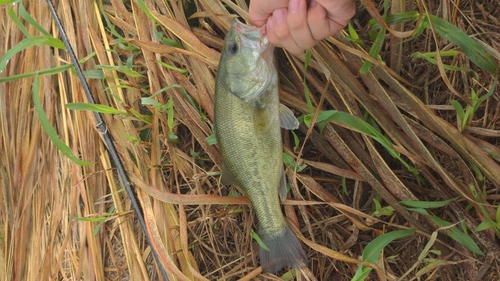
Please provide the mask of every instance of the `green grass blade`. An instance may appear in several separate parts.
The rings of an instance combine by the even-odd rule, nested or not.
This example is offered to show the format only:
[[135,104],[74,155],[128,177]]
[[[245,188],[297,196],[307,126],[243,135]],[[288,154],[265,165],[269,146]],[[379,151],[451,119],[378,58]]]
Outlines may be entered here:
[[[68,65],[64,65],[48,69],[37,71],[30,72],[6,77],[0,77],[0,83],[8,82],[29,77],[40,75],[53,75],[67,70],[73,67],[73,64],[66,64]],[[91,53],[91,54],[84,58],[79,61],[79,63],[83,63],[85,62],[92,57],[97,53]]]
[[17,45],[7,51],[4,55],[0,61],[0,74],[4,70],[9,60],[17,53],[27,48],[38,45],[45,45],[65,50],[65,47],[62,41],[51,36],[33,36],[23,40]]
[[486,51],[481,45],[459,29],[458,27],[444,20],[433,15],[429,15],[429,19],[433,24],[436,32],[440,35],[461,48],[465,55],[475,64],[484,70],[490,73],[496,77],[499,73],[498,65],[493,57],[489,54]]
[[51,140],[58,150],[60,150],[64,155],[77,164],[83,166],[87,166],[91,164],[91,162],[87,162],[80,159],[74,155],[72,151],[58,136],[56,130],[52,127],[46,114],[43,109],[42,105],[40,101],[39,92],[39,76],[35,76],[35,80],[33,86],[33,91],[32,96],[36,112],[39,120],[43,129],[48,135]]
[[83,74],[86,79],[96,79],[100,80],[105,78],[104,73],[102,70],[86,70],[88,71],[83,71]]
[[[446,233],[453,239],[462,245],[466,247],[472,252],[479,255],[483,256],[484,254],[479,248],[472,238],[470,237],[465,233],[459,230],[456,226],[453,226],[443,231]],[[445,227],[450,226],[453,224],[435,216],[431,215],[431,219],[440,227]]]
[[209,136],[205,139],[209,145],[213,145],[217,144],[217,140],[215,134],[213,134]]
[[[411,55],[412,58],[419,58],[424,59],[431,63],[432,64],[437,65],[437,61],[438,60],[434,59],[433,53],[435,54],[435,52],[425,53],[417,52],[416,52]],[[468,72],[473,70],[469,68],[465,68],[444,64],[442,64],[444,69],[446,70],[459,71],[464,71]],[[448,56],[450,55],[448,54],[441,54],[440,53],[441,57]],[[454,51],[455,52],[458,54],[458,52]]]
[[497,227],[495,222],[494,221],[490,219],[487,219],[480,224],[478,226],[475,230],[477,232],[479,232],[490,228],[494,228],[495,229]]
[[351,129],[356,131],[367,135],[371,137],[376,141],[380,143],[392,156],[398,158],[400,155],[392,146],[390,142],[382,133],[378,131],[372,126],[365,121],[357,117],[352,115],[345,112],[338,111],[333,110],[325,111],[318,114],[317,122],[322,122],[319,126],[321,132],[327,122],[331,121],[335,121],[343,124]]
[[19,5],[19,13],[21,17],[34,27],[44,35],[50,37],[54,37],[42,27],[26,10],[23,4],[21,2]]
[[147,17],[156,22],[156,20],[152,14],[143,0],[138,0],[137,3],[141,9],[147,16]]
[[455,108],[457,116],[460,120],[463,120],[465,115],[465,112],[462,106],[455,100],[450,100],[451,105]]
[[407,200],[401,201],[399,203],[412,208],[425,208],[429,209],[432,208],[437,208],[442,207],[447,205],[451,202],[457,199],[458,198],[453,198],[455,199],[449,199],[449,200],[433,202],[429,201],[411,201]]
[[[410,11],[412,12],[407,12],[391,14],[386,17],[385,20],[386,22],[389,26],[394,25],[401,23],[412,22],[417,20],[420,14],[416,11]],[[380,29],[381,27],[380,23],[375,19],[370,19],[371,31],[374,31]]]
[[163,62],[161,60],[157,60],[158,64],[159,63],[165,67],[172,70],[179,72],[184,75],[187,75],[189,73],[188,70],[179,68],[176,67]]
[[127,42],[123,36],[118,32],[116,30],[114,24],[112,24],[104,8],[103,1],[98,1],[99,8],[102,16],[106,22],[106,26],[113,35],[119,40],[116,40],[123,43],[127,43]]
[[259,235],[252,230],[251,231],[251,237],[258,243],[260,247],[268,251],[270,251],[270,250],[264,243],[261,239]]
[[493,83],[492,87],[489,89],[488,93],[483,96],[480,98],[478,100],[474,106],[474,112],[476,111],[479,106],[482,102],[490,97],[495,91],[496,86],[498,81],[498,78],[496,78]]
[[67,64],[69,65],[65,65],[49,69],[44,70],[25,73],[20,74],[7,77],[0,78],[0,83],[8,82],[29,77],[40,75],[53,75],[64,71],[69,69],[74,66],[71,64]]
[[100,104],[79,103],[68,103],[70,104],[66,104],[66,108],[73,110],[88,110],[100,113],[107,114],[117,114],[126,115],[127,113],[112,107]]
[[351,23],[348,24],[348,28],[349,36],[345,38],[354,42],[364,48],[365,46],[364,42],[360,39],[358,34],[355,29],[352,25]]
[[[401,230],[390,232],[378,237],[368,244],[363,251],[361,260],[368,262],[375,263],[382,250],[390,243],[394,240],[412,235],[417,229],[409,229],[407,230]],[[354,276],[351,280],[356,281],[364,280],[372,269],[366,266],[360,265]]]
[[293,157],[288,154],[283,152],[282,155],[283,160],[286,166],[292,170],[296,170],[296,172],[300,172],[304,170],[307,166],[306,164],[300,165],[297,166],[297,164]]
[[305,56],[304,67],[304,75],[303,80],[304,92],[306,101],[309,111],[309,113],[313,114],[314,112],[314,108],[312,104],[309,92],[309,90],[306,83],[306,72],[308,68],[309,64],[312,54],[311,50],[306,50]]
[[[376,38],[371,48],[370,47],[369,55],[374,58],[378,59],[380,51],[381,51],[383,44],[385,38],[386,30],[385,28],[381,28],[378,33]],[[360,70],[360,72],[364,74],[368,73],[368,72],[370,68],[373,64],[369,61],[365,61],[362,66]]]
[[22,0],[0,0],[0,5],[9,4],[9,3],[13,3],[13,4],[22,2]]
[[24,25],[19,18],[12,7],[11,6],[8,10],[8,14],[11,19],[14,23],[19,29],[26,37],[30,37],[32,36]]

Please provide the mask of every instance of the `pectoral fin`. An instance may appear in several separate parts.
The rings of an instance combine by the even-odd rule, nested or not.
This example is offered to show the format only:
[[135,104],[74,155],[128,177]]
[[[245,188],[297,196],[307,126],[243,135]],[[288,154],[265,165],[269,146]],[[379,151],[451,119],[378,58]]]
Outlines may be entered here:
[[227,164],[226,166],[224,162],[222,164],[222,168],[221,177],[220,179],[222,184],[226,186],[228,186],[236,183],[235,179],[230,169],[227,168]]
[[285,201],[287,196],[288,191],[287,188],[286,176],[284,170],[282,170],[279,186],[279,195],[281,202]]
[[293,112],[287,107],[284,105],[280,103],[279,106],[279,112],[280,126],[285,129],[290,130],[294,130],[298,128],[299,127],[299,123]]

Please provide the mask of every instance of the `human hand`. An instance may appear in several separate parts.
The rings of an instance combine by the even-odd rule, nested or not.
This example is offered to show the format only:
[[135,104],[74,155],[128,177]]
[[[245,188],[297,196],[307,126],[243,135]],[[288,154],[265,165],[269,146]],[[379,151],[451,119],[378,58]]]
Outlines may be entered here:
[[270,43],[278,47],[283,47],[293,54],[302,54],[305,50],[314,46],[321,40],[338,33],[343,29],[354,15],[356,11],[356,5],[354,0],[311,0],[308,8],[306,0],[250,0],[249,15],[251,23],[260,28],[267,23],[266,30]]

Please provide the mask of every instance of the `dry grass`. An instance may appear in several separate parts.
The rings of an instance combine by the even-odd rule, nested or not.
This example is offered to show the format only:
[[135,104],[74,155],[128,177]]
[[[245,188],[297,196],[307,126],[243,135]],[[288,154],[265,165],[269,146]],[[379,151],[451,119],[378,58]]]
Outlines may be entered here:
[[[385,247],[376,263],[362,263],[375,269],[368,277],[372,280],[396,280],[406,274],[406,280],[498,280],[500,244],[494,228],[474,231],[489,216],[497,224],[500,195],[500,90],[496,92],[478,108],[470,125],[461,133],[457,128],[457,115],[448,100],[456,99],[463,105],[470,101],[470,86],[483,96],[492,85],[493,77],[475,66],[463,55],[443,59],[443,63],[473,69],[479,73],[448,71],[424,61],[410,58],[411,53],[450,49],[455,47],[429,30],[416,39],[400,44],[401,39],[389,36],[380,54],[387,65],[377,65],[367,75],[358,73],[363,59],[370,59],[364,49],[352,44],[342,34],[314,48],[311,64],[306,74],[313,104],[317,110],[336,109],[359,117],[370,116],[405,160],[420,171],[417,178],[371,138],[334,123],[327,124],[321,134],[302,125],[297,132],[301,145],[296,148],[290,132],[284,136],[286,152],[309,166],[299,173],[287,171],[293,194],[284,207],[289,219],[297,224],[308,255],[310,272],[319,280],[350,280],[360,263],[359,259],[365,246],[376,237],[395,230],[417,228],[416,234],[395,241]],[[129,112],[127,116],[103,115],[141,203],[150,232],[171,280],[266,280],[278,280],[259,269],[257,245],[250,239],[250,229],[258,229],[246,198],[225,197],[238,189],[221,186],[216,175],[222,161],[217,148],[208,144],[206,138],[212,134],[214,80],[222,39],[235,13],[247,18],[245,0],[143,1],[152,15],[146,15],[137,1],[107,1],[101,10],[93,1],[70,1],[56,2],[63,25],[79,59],[96,52],[83,66],[86,71],[100,66],[130,66],[138,75],[104,67],[104,79],[90,79],[89,83],[96,102]],[[161,280],[126,195],[117,179],[91,112],[66,110],[65,103],[86,101],[78,78],[67,71],[51,76],[41,76],[41,100],[48,117],[62,139],[80,158],[94,163],[86,167],[77,166],[55,148],[41,127],[33,107],[31,77],[0,84],[0,280]],[[471,36],[483,42],[497,60],[500,47],[500,12],[497,1],[442,0],[407,4],[403,1],[391,1],[393,12],[423,9],[454,24]],[[278,57],[282,88],[281,99],[299,114],[309,114],[302,86],[304,57],[292,57],[279,50]],[[12,58],[0,78],[68,64],[69,59],[65,51],[42,46],[27,48]],[[420,215],[398,204],[402,200],[441,201],[458,198],[444,207],[428,210],[431,214],[464,230],[486,255],[477,255],[453,239],[428,216]],[[15,46],[25,37],[7,14],[7,6],[0,6],[0,55]],[[25,1],[26,11],[57,39],[59,34],[52,21],[48,20],[49,11],[45,1]],[[174,83],[186,89],[172,88],[153,98],[162,104],[173,100],[174,127],[168,125],[167,111],[141,104],[141,100]],[[354,21],[362,40],[371,45],[366,33],[369,16],[363,7]],[[375,217],[373,198],[396,209],[390,216]],[[160,43],[155,30],[181,45],[182,50]],[[160,65],[159,61],[188,71],[185,75]],[[397,25],[394,30],[410,31],[413,25]],[[31,35],[41,35],[33,26],[24,23]],[[75,219],[105,217],[100,221],[84,221]],[[112,32],[111,26],[124,38],[120,41]],[[168,140],[171,133],[178,137],[177,141]],[[425,247],[430,242],[432,252],[427,253]],[[417,259],[422,252],[427,261]],[[104,21],[103,10],[111,22]]]

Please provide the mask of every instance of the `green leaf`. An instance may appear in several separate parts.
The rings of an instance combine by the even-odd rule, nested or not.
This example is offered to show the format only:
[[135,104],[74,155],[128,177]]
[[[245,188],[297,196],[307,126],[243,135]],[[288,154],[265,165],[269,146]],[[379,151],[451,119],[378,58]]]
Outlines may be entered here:
[[350,22],[349,24],[348,22],[348,27],[349,35],[347,39],[352,41],[364,48],[365,44],[364,43],[359,37],[359,36],[355,29]]
[[289,132],[293,133],[292,134],[294,141],[294,147],[297,148],[300,146],[300,141],[296,133],[293,130]]
[[496,223],[497,221],[497,225],[500,229],[500,205],[498,205],[497,210],[495,215]]
[[66,108],[73,110],[88,110],[100,113],[107,114],[117,114],[126,115],[127,113],[106,105],[98,104],[78,103],[68,103],[70,104],[66,104]]
[[141,104],[144,105],[152,105],[156,107],[161,107],[162,105],[161,103],[151,97],[145,97],[141,98]]
[[[425,59],[430,58],[434,58],[437,56],[437,52],[428,52],[424,53],[418,52],[416,52],[411,55],[412,58],[423,58]],[[453,57],[459,54],[460,52],[456,50],[444,50],[446,51],[441,51],[440,54],[441,57],[445,57],[449,56]]]
[[86,70],[88,71],[83,71],[83,74],[86,79],[104,79],[104,72],[101,70]]
[[147,17],[156,22],[156,20],[152,14],[143,0],[137,0],[137,3],[141,9],[147,16]]
[[33,92],[32,96],[34,104],[35,109],[37,113],[38,118],[43,129],[48,135],[52,142],[56,147],[59,150],[67,157],[78,165],[85,166],[92,164],[92,162],[86,162],[80,159],[74,155],[72,151],[58,136],[56,130],[52,127],[46,114],[43,109],[42,105],[40,101],[39,92],[39,76],[35,76],[35,79],[33,85]]
[[162,104],[153,98],[157,95],[170,89],[175,88],[180,88],[182,92],[184,89],[181,85],[177,84],[174,84],[167,86],[155,92],[152,96],[143,98],[141,98],[141,103],[144,105],[152,105],[156,107],[159,111],[167,110],[172,107],[172,102],[167,102],[166,104]]
[[[459,230],[456,226],[450,226],[453,224],[428,213],[425,209],[421,208],[406,208],[411,211],[412,211],[428,216],[440,227],[450,227],[442,230],[453,239],[466,247],[471,251],[479,255],[485,255],[479,248],[476,244],[473,239],[463,232]],[[406,205],[419,205],[420,203],[413,201],[402,201]],[[432,205],[437,202],[426,202]],[[446,202],[445,200],[440,202]]]
[[487,219],[481,223],[475,230],[475,231],[479,232],[490,228],[495,228],[497,227],[496,223],[492,220],[491,219]]
[[157,60],[158,64],[159,62],[160,64],[168,69],[174,70],[175,71],[180,72],[180,73],[185,75],[188,74],[188,70],[179,68],[176,67],[163,62],[161,60]]
[[[413,22],[417,20],[420,14],[416,11],[410,11],[412,12],[407,12],[401,13],[391,14],[386,17],[385,18],[386,23],[390,26],[396,24],[409,22]],[[369,22],[371,26],[371,27],[370,31],[373,32],[381,28],[381,26],[379,22],[375,19],[371,19]]]
[[451,105],[455,108],[458,119],[459,117],[459,119],[461,123],[463,119],[464,121],[465,113],[465,112],[463,108],[458,102],[458,101],[451,99],[453,100],[450,100]]
[[25,73],[20,74],[7,77],[0,78],[0,83],[13,81],[29,77],[40,75],[52,75],[65,71],[69,69],[74,66],[71,64],[66,64],[68,65],[63,65],[58,67],[37,71]]
[[454,44],[460,47],[466,56],[475,64],[484,70],[490,73],[494,76],[498,76],[499,70],[498,65],[493,57],[489,54],[486,51],[481,45],[454,25],[440,18],[433,15],[428,15],[429,19],[432,23],[437,33],[441,36],[447,39]]
[[14,4],[22,2],[22,0],[0,0],[0,5],[2,5],[12,3]]
[[[72,68],[74,64],[68,64],[64,65],[48,69],[30,72],[20,74],[7,77],[0,78],[0,83],[12,81],[29,77],[31,77],[39,75],[53,75],[67,70]],[[84,63],[89,59],[96,55],[96,53],[95,52],[90,54],[86,57],[80,60],[79,63]]]
[[394,210],[395,209],[391,206],[382,207],[379,201],[375,198],[373,198],[373,199],[375,206],[375,211],[371,214],[378,217],[385,216],[390,216],[393,214]]
[[11,19],[18,28],[26,37],[30,37],[32,36],[24,25],[19,18],[13,8],[14,8],[14,5],[8,9],[8,14]]
[[21,1],[21,3],[19,3],[19,12],[20,16],[44,35],[49,37],[53,37],[50,33],[45,30],[32,16],[26,11],[24,6]]
[[[372,57],[377,59],[379,58],[379,54],[382,48],[383,44],[385,38],[386,30],[385,28],[381,28],[378,33],[370,49],[369,54]],[[364,74],[368,73],[368,72],[370,68],[373,64],[369,61],[365,61],[362,66],[360,70],[360,72]]]
[[[399,230],[388,233],[385,234],[376,238],[366,246],[363,252],[361,260],[364,261],[374,263],[376,262],[381,252],[388,244],[397,239],[409,236],[413,234],[417,229],[409,229],[407,230]],[[366,266],[360,265],[357,270],[355,276],[350,280],[355,281],[364,280],[372,269]]]
[[300,165],[296,167],[296,162],[293,158],[293,157],[286,153],[282,153],[283,160],[286,166],[292,170],[297,170],[295,171],[300,172],[304,170],[307,166],[306,164]]
[[295,268],[291,268],[290,270],[283,275],[281,276],[281,280],[286,281],[294,280],[295,275],[296,277],[296,272]]
[[437,208],[442,207],[447,205],[451,202],[456,200],[457,198],[447,200],[443,201],[434,201],[436,202],[428,201],[411,201],[407,200],[401,201],[399,203],[409,207],[416,208],[424,208],[428,209],[433,208]]
[[65,47],[62,41],[51,36],[35,36],[24,39],[15,46],[7,51],[4,55],[0,61],[0,73],[2,73],[7,64],[12,57],[16,54],[30,47],[40,45],[45,45],[65,50]]
[[309,112],[311,114],[315,113],[314,112],[314,108],[311,101],[309,90],[306,83],[306,77],[307,69],[309,65],[311,57],[312,57],[312,53],[310,49],[308,49],[305,54],[304,69],[303,85],[304,89],[304,93]]
[[343,177],[342,180],[342,191],[344,195],[347,195],[348,194],[347,187],[347,181],[345,177]]
[[[437,60],[435,59],[434,58],[436,54],[435,52],[425,53],[425,54],[418,52],[416,52],[411,55],[411,57],[416,58],[422,58],[435,65],[437,64]],[[444,69],[447,70],[460,71],[464,71],[468,72],[469,71],[473,71],[472,69],[468,68],[463,68],[455,66],[444,64],[442,64]],[[442,51],[444,52],[448,52],[444,54],[440,53],[441,57],[448,56],[449,56],[449,52],[457,53],[458,55],[458,51],[451,50],[449,51]]]
[[270,251],[270,250],[263,242],[257,233],[255,233],[252,229],[251,232],[251,237],[258,243],[260,247],[268,251]]
[[144,76],[138,72],[133,70],[129,67],[122,65],[121,64],[118,68],[118,70],[124,73],[124,74],[129,76],[133,78],[140,78]]
[[217,144],[217,140],[215,134],[213,134],[209,136],[206,139],[206,140],[209,145],[213,145]]
[[173,101],[171,97],[167,102],[166,104],[167,110],[167,124],[169,129],[172,130],[173,130],[174,122],[174,114]]
[[95,222],[102,222],[108,220],[111,216],[113,214],[109,214],[105,213],[106,214],[101,214],[101,216],[99,217],[73,217],[71,218],[78,221]]
[[407,210],[418,213],[424,215],[429,216],[429,214],[427,210],[422,208],[406,208]]
[[400,154],[393,148],[390,142],[382,133],[377,130],[372,126],[365,121],[359,118],[348,113],[334,110],[330,110],[328,111],[324,111],[318,114],[317,122],[323,122],[319,126],[320,131],[322,131],[327,122],[334,121],[343,124],[351,129],[367,135],[371,137],[378,142],[394,157],[399,158]]
[[489,90],[488,93],[477,100],[477,103],[473,104],[474,108],[474,112],[476,111],[479,106],[482,102],[490,97],[495,91],[494,91],[496,87],[498,80],[498,78],[495,78],[495,79],[492,86]]
[[[479,248],[476,244],[473,239],[463,232],[458,229],[457,227],[453,226],[449,228],[444,230],[444,232],[457,242],[466,247],[471,251],[479,255],[483,256],[484,254]],[[440,227],[445,227],[450,226],[453,224],[451,223],[443,220],[435,216],[431,215],[430,214],[431,219]]]

